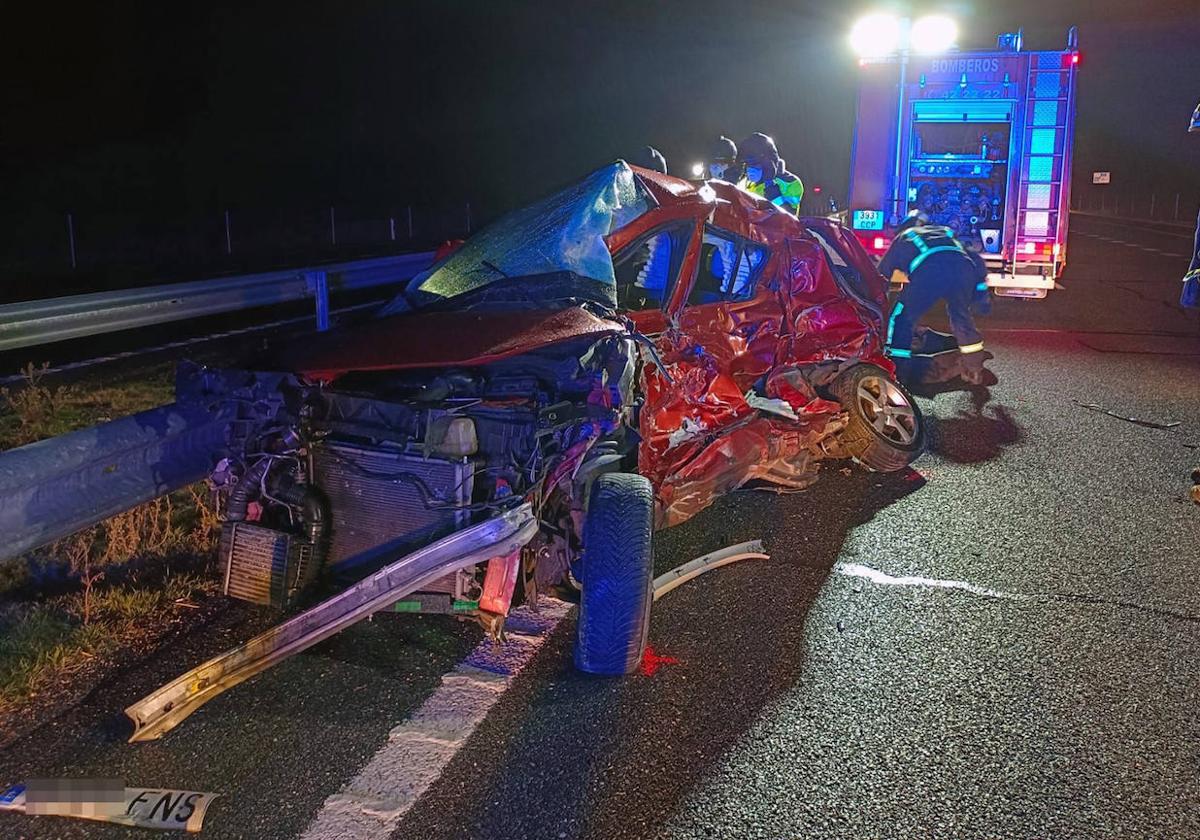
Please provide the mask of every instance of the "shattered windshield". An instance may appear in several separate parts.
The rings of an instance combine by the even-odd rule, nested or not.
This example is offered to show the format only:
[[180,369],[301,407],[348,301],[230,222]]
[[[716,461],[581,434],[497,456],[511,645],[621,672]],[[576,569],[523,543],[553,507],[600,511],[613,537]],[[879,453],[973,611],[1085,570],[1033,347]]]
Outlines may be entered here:
[[505,216],[478,233],[445,260],[417,276],[379,314],[390,315],[439,306],[461,304],[465,308],[511,308],[515,306],[557,308],[589,301],[615,309],[616,289],[613,263],[604,238],[649,210],[652,202],[631,169],[621,160],[596,171],[570,188]]

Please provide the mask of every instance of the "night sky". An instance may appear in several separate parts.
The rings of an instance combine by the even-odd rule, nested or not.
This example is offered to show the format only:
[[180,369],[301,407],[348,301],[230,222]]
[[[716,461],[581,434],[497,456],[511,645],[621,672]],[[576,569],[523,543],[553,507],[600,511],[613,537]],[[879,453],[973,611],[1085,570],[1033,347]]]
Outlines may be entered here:
[[[342,204],[367,207],[471,201],[487,215],[521,204],[647,142],[658,146],[681,174],[719,132],[738,138],[758,129],[774,135],[790,168],[835,196],[845,190],[857,66],[845,42],[852,20],[877,6],[811,0],[714,2],[361,2],[347,0],[249,9],[208,4],[120,3],[5,10],[3,179],[9,214],[25,207],[62,212],[207,212],[223,208]],[[949,11],[960,20],[962,48],[991,47],[997,32],[1024,27],[1027,48],[1063,48],[1069,24],[1078,23],[1082,50],[1076,175],[1111,169],[1115,185],[1200,195],[1200,138],[1185,131],[1200,94],[1200,3],[1109,0],[1006,0],[914,6],[912,12]]]

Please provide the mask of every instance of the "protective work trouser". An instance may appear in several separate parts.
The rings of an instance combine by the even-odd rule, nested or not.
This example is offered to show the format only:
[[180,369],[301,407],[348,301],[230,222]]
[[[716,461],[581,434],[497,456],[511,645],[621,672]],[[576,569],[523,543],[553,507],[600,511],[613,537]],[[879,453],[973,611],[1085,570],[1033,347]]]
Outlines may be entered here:
[[896,359],[909,358],[915,329],[924,315],[940,300],[945,300],[952,333],[958,343],[960,352],[964,354],[978,353],[984,349],[982,337],[975,325],[970,309],[976,293],[975,283],[965,273],[957,278],[944,275],[923,276],[919,274],[904,287],[892,311],[888,325],[887,342],[888,354]]
[[1200,215],[1198,215],[1192,258],[1187,272],[1184,278],[1180,302],[1182,306],[1192,308],[1200,308]]

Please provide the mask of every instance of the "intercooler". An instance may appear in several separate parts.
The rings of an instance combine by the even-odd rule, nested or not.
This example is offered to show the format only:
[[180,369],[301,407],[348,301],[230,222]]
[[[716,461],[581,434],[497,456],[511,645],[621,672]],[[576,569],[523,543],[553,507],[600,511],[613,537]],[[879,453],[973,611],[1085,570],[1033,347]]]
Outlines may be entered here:
[[226,522],[221,530],[220,555],[225,571],[224,592],[231,597],[279,609],[290,607],[297,596],[315,579],[314,546],[303,537],[245,522]]
[[453,460],[430,457],[397,448],[372,447],[327,441],[313,449],[314,481],[329,501],[331,514],[331,537],[326,561],[336,575],[341,571],[355,577],[467,525],[469,513],[463,508],[471,502],[473,472],[471,463],[465,459]]

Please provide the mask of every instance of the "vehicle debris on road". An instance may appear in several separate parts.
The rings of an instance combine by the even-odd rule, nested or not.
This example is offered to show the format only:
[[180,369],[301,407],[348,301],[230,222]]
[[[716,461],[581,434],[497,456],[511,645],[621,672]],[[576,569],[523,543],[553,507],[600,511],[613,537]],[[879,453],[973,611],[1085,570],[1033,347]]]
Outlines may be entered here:
[[1169,421],[1163,422],[1148,420],[1121,414],[1093,403],[1085,403],[1078,401],[1074,401],[1076,405],[1085,409],[1110,416],[1142,427],[1164,430],[1169,430],[1181,425],[1181,421]]
[[209,806],[219,794],[191,790],[125,787],[119,779],[30,779],[23,783],[12,786],[0,794],[0,811],[13,811],[30,815],[71,817],[141,828],[183,831],[194,834],[200,831]]
[[655,601],[687,582],[711,570],[747,559],[770,560],[769,556],[765,551],[761,540],[753,540],[734,545],[703,555],[677,567],[653,580],[653,592]]

